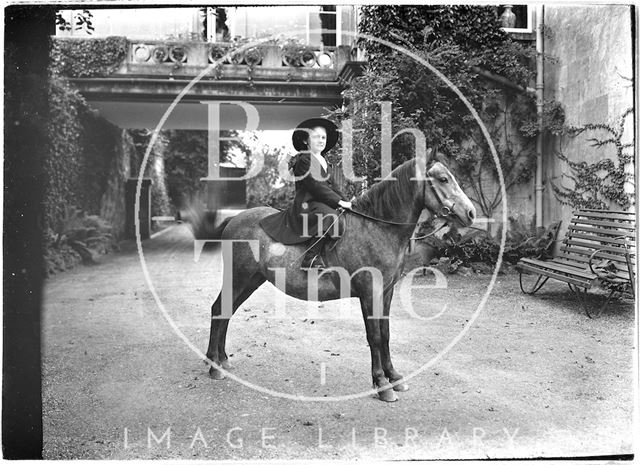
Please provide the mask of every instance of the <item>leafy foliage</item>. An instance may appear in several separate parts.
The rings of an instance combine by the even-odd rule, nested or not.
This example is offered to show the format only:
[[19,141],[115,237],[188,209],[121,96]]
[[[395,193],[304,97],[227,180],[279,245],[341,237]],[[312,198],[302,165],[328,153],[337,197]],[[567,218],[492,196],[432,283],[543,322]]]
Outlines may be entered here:
[[[150,151],[149,158],[146,165],[145,176],[151,178],[152,182],[151,187],[151,212],[152,216],[161,216],[169,214],[170,210],[170,205],[165,178],[165,167],[164,158],[166,153],[168,142],[164,135],[160,134]],[[152,135],[151,131],[145,129],[139,130],[133,129],[129,131],[138,155],[137,160],[137,166],[133,168],[132,172],[138,172],[140,166],[151,139]]]
[[45,236],[45,270],[48,275],[73,267],[81,261],[86,264],[95,264],[99,255],[109,253],[117,248],[111,226],[103,219],[96,215],[88,215],[83,211],[74,206],[65,206],[61,215]]
[[127,51],[127,39],[123,37],[115,37],[75,40],[53,39],[50,57],[50,73],[55,76],[63,76],[72,78],[91,77],[102,77],[107,76],[116,71],[125,58]]
[[[169,130],[163,132],[163,136],[167,142],[164,159],[168,194],[172,204],[178,207],[186,205],[195,197],[197,197],[204,187],[204,182],[200,179],[208,175],[208,146],[207,131],[192,130]],[[242,141],[236,140],[222,140],[220,144],[220,152],[221,162],[229,161],[232,150],[247,153],[248,149]],[[238,131],[221,131],[221,137],[238,137]]]
[[[526,123],[534,122],[537,128],[535,100],[531,93],[517,92],[512,88],[526,88],[534,76],[535,49],[514,41],[501,30],[496,7],[464,5],[449,6],[439,5],[408,6],[404,5],[362,6],[361,32],[393,42],[435,67],[455,85],[476,109],[495,143],[507,190],[532,178],[535,161],[533,141],[535,134]],[[353,120],[354,134],[353,149],[355,174],[365,177],[364,187],[371,184],[380,174],[380,101],[391,101],[393,135],[406,128],[417,128],[423,133],[428,147],[435,147],[447,156],[461,184],[485,216],[491,216],[502,201],[502,193],[494,188],[498,183],[498,172],[486,141],[477,123],[461,100],[446,83],[423,66],[416,66],[416,60],[385,45],[363,38],[358,45],[366,49],[368,68],[362,76],[353,80],[345,93],[346,108],[335,111],[330,117],[339,122],[349,118]],[[406,133],[394,139],[392,147],[393,166],[414,155],[414,137]],[[550,117],[559,106],[550,103],[548,130],[556,129],[557,119]],[[511,88],[499,85],[485,78],[486,74],[512,82]]]
[[[560,103],[552,100],[543,101],[542,122],[542,129],[553,135],[558,136],[562,135],[566,132],[565,119],[565,112]],[[522,115],[522,123],[519,129],[525,135],[529,137],[533,137],[537,136],[540,130],[537,121],[537,115],[532,115]]]
[[[353,137],[352,146],[354,175],[364,178],[363,188],[374,183],[382,174],[381,168],[382,152],[382,132],[380,123],[382,111],[380,101],[397,102],[401,97],[402,89],[396,84],[399,78],[397,71],[390,68],[387,73],[383,75],[370,68],[365,70],[363,75],[351,83],[350,87],[346,89],[343,95],[348,103],[345,109],[336,109],[330,118],[338,121],[348,119],[352,120],[353,130]],[[411,137],[400,136],[394,140],[392,145],[393,159],[393,169],[413,156],[413,141]],[[405,128],[414,127],[414,121],[395,105],[392,105],[393,114],[391,122],[392,130],[394,134]],[[331,162],[341,153],[340,146],[336,146],[328,155]],[[345,143],[344,133],[340,145]]]
[[66,206],[62,215],[57,221],[53,229],[53,247],[60,248],[63,244],[67,244],[79,253],[85,262],[95,263],[95,255],[109,252],[115,245],[111,231],[111,226],[104,220],[96,215],[88,215],[84,212],[73,206]]
[[47,126],[47,137],[49,144],[49,155],[43,161],[45,177],[44,196],[45,227],[56,223],[57,219],[63,215],[65,206],[77,203],[76,193],[82,166],[82,154],[81,141],[83,128],[80,119],[80,114],[86,103],[79,93],[69,88],[63,80],[51,79],[49,93],[50,116]]
[[[423,240],[432,248],[436,250],[434,255],[449,258],[448,270],[453,273],[461,266],[469,266],[475,263],[482,263],[495,266],[500,250],[500,241],[492,236],[486,231],[475,229],[469,229],[463,236],[453,228],[440,239],[434,235]],[[503,259],[505,263],[516,264],[522,257],[545,259],[552,257],[553,248],[560,226],[559,222],[551,224],[548,228],[536,228],[533,223],[528,224],[509,218],[510,225],[506,238]],[[418,235],[422,235],[433,229],[433,225],[427,223],[418,231]]]
[[168,194],[172,204],[179,207],[187,204],[202,189],[203,185],[201,178],[207,176],[207,136],[205,131],[192,131],[170,130],[165,132],[168,143],[165,159],[165,166]]
[[121,130],[98,116],[90,109],[82,96],[63,79],[51,77],[49,81],[49,119],[45,122],[48,150],[47,155],[43,161],[45,230],[54,226],[69,205],[74,205],[90,214],[96,214],[100,212],[102,201],[111,176],[127,176],[128,172],[112,173],[114,155],[119,149],[118,144],[125,144]]
[[[280,175],[280,165],[285,163],[287,158],[287,154],[282,147],[275,147],[263,146],[252,150],[252,154],[257,150],[261,150],[264,163],[259,175],[251,178],[247,180],[247,201],[249,208],[268,205],[280,209],[286,209],[292,202],[295,194],[293,182],[289,181],[285,182]],[[255,156],[247,157],[248,169],[250,170],[253,162],[255,162]]]
[[574,185],[567,187],[550,182],[557,199],[562,203],[577,208],[609,208],[608,203],[613,203],[625,210],[635,204],[634,194],[625,192],[625,184],[629,183],[635,188],[635,183],[628,169],[629,165],[633,165],[635,158],[633,151],[633,142],[623,143],[626,118],[633,115],[633,109],[627,109],[614,125],[601,123],[587,124],[580,127],[572,127],[567,130],[568,134],[573,137],[583,134],[597,132],[606,136],[598,137],[594,136],[587,139],[593,147],[602,148],[612,146],[615,150],[614,158],[604,158],[592,163],[572,161],[560,152],[556,152],[556,156],[567,163],[571,174],[564,174]]
[[[496,7],[490,6],[456,5],[452,6],[438,5],[407,6],[402,5],[362,6],[362,19],[358,28],[364,33],[383,38],[393,38],[403,46],[409,46],[415,50],[421,50],[427,47],[438,49],[443,47],[457,49],[466,52],[467,65],[476,65],[501,75],[522,85],[526,85],[533,74],[527,62],[533,56],[531,51],[510,40],[508,35],[501,29]],[[366,41],[367,54],[371,62],[375,63],[389,54],[386,46],[374,42]],[[450,68],[456,67],[455,61]],[[441,69],[448,76],[452,75]]]
[[56,25],[60,31],[84,31],[88,34],[92,34],[95,29],[92,22],[93,14],[88,9],[84,9],[80,12],[76,12],[74,16],[75,24],[73,24],[65,19],[61,11],[56,11]]

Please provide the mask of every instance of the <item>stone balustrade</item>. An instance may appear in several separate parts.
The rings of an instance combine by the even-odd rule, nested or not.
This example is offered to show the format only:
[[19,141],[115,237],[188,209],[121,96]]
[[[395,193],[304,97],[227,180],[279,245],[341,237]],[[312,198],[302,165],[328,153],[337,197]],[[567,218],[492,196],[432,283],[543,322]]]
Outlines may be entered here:
[[127,42],[129,48],[126,60],[116,74],[143,75],[197,75],[206,67],[218,63],[213,74],[215,78],[250,76],[254,79],[283,77],[288,80],[311,77],[329,80],[335,79],[346,63],[356,59],[356,50],[349,46],[325,47],[321,49],[317,47],[270,44],[262,44],[236,52],[242,46],[229,43],[214,43],[190,41],[143,41],[131,40]]

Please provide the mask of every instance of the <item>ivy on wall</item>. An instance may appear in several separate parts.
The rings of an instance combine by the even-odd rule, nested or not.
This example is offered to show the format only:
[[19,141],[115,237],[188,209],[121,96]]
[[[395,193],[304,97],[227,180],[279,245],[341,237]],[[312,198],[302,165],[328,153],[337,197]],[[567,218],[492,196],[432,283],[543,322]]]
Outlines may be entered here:
[[[534,132],[522,122],[533,122],[537,127],[535,94],[526,91],[535,76],[535,49],[528,43],[523,44],[513,40],[501,28],[496,6],[456,5],[375,5],[363,7],[359,29],[364,33],[390,41],[426,61],[443,74],[458,88],[476,110],[487,128],[497,150],[507,189],[529,181],[535,173]],[[427,146],[434,148],[445,155],[462,186],[483,216],[491,217],[502,202],[497,169],[483,133],[466,106],[447,84],[423,66],[417,66],[414,58],[391,47],[362,38],[358,44],[365,49],[368,65],[363,75],[350,82],[345,94],[347,106],[331,115],[338,121],[349,118],[360,131],[353,134],[354,164],[357,175],[365,176],[369,184],[380,175],[380,101],[390,101],[392,109],[392,130],[394,134],[406,128],[417,128],[424,134]],[[413,137],[409,133],[393,140],[392,150],[393,164],[397,165],[415,153]]]
[[53,39],[50,60],[51,75],[63,76],[71,78],[94,77],[108,76],[117,70],[126,57],[127,51],[127,38],[114,36],[113,37],[76,40]]
[[[118,182],[128,176],[128,167],[117,158],[127,158],[125,146],[128,142],[123,136],[127,134],[95,114],[88,106],[83,97],[62,78],[50,76],[48,84],[49,90],[49,119],[45,122],[47,153],[42,161],[44,192],[43,199],[44,220],[43,235],[45,250],[45,264],[47,274],[73,267],[82,260],[74,247],[81,245],[86,258],[93,257],[91,251],[102,253],[111,250],[124,227],[124,183]],[[69,215],[75,211],[77,215]]]
[[601,135],[599,137],[593,136],[587,139],[591,146],[603,149],[613,147],[615,151],[613,158],[603,158],[594,163],[588,163],[584,161],[577,162],[569,159],[561,152],[556,152],[556,156],[568,165],[570,173],[562,175],[571,181],[572,186],[567,187],[550,182],[555,196],[562,204],[569,205],[574,208],[595,208],[608,209],[612,203],[625,210],[631,207],[635,202],[634,193],[625,191],[625,185],[632,186],[635,192],[635,185],[629,165],[633,165],[635,158],[633,151],[633,142],[623,142],[625,124],[628,117],[633,115],[633,108],[625,111],[615,124],[592,123],[577,127],[569,127],[566,132],[571,137],[596,133]]
[[51,227],[64,215],[65,205],[75,205],[78,201],[76,194],[79,182],[82,163],[81,157],[82,153],[81,147],[82,127],[79,114],[85,103],[81,95],[67,86],[65,82],[58,79],[51,79],[49,95],[50,101],[50,117],[47,127],[47,135],[49,143],[49,153],[43,162],[45,175],[45,197],[44,201],[45,225]]
[[[429,5],[417,6],[395,5],[362,6],[362,17],[359,27],[359,31],[419,50],[429,47],[435,49],[443,47],[454,47],[466,53],[464,66],[478,66],[512,80],[516,83],[525,86],[534,73],[529,61],[535,56],[531,48],[510,40],[509,36],[502,30],[495,6],[460,5]],[[371,62],[388,55],[388,47],[375,42],[362,40]]]

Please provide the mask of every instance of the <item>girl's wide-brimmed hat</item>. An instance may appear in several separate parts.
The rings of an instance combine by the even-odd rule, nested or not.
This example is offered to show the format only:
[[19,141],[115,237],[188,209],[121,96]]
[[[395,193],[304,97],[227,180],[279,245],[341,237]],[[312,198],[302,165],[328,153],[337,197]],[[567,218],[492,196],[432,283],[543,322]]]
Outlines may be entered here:
[[292,137],[292,141],[294,148],[298,151],[304,151],[308,150],[307,142],[310,130],[317,127],[323,127],[327,134],[327,141],[326,146],[322,153],[323,155],[335,146],[339,136],[337,127],[334,123],[324,118],[311,118],[300,123],[294,131]]

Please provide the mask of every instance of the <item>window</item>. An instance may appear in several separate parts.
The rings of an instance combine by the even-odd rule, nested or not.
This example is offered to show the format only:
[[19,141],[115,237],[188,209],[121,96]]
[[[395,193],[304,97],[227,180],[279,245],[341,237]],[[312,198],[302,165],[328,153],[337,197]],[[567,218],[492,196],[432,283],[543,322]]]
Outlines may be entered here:
[[510,7],[511,12],[515,15],[515,25],[512,27],[503,27],[504,32],[533,33],[533,7],[526,5],[503,5],[498,8],[498,16],[501,18],[506,9]]
[[[124,36],[133,39],[155,39],[159,40],[166,39],[190,40],[201,39],[200,33],[201,29],[201,16],[198,8],[132,8],[128,9],[92,9],[92,23],[95,29],[90,36],[84,31],[61,31],[56,28],[56,35],[64,37],[72,36],[89,37]],[[75,24],[75,15],[78,10],[61,10],[62,15],[70,24]]]
[[224,8],[225,12],[224,24],[225,34],[221,30],[221,22],[216,23],[213,8],[208,9],[209,18],[208,23],[214,26],[208,28],[208,36],[210,41],[223,41],[223,37],[226,33],[230,39],[237,38],[259,39],[269,37],[294,38],[306,45],[331,47],[350,44],[354,41],[353,34],[356,27],[356,10],[354,6],[338,5],[324,5],[320,6],[286,6],[230,7]]

